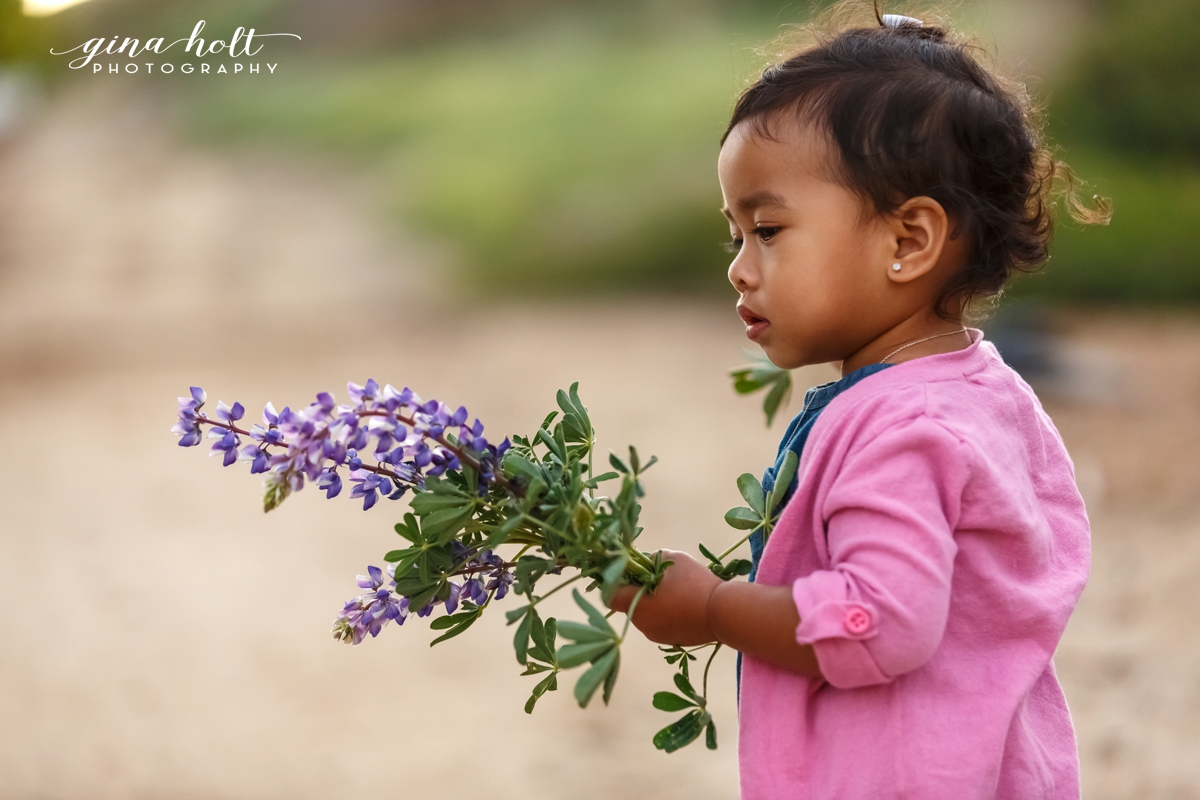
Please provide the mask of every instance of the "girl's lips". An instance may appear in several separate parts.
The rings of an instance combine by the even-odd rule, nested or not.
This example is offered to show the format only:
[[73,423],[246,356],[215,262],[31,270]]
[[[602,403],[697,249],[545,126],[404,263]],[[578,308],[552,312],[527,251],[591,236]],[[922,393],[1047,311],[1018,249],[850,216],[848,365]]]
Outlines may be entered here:
[[746,336],[752,340],[756,340],[767,328],[770,324],[768,320],[759,316],[744,306],[740,305],[737,308],[737,312],[746,324]]

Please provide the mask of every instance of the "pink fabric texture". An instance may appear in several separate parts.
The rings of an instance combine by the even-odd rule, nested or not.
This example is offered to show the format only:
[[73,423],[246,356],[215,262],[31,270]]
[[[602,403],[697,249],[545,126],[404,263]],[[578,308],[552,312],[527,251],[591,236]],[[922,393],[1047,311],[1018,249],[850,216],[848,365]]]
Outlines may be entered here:
[[792,588],[800,619],[796,640],[813,645],[824,678],[815,680],[745,657],[741,684],[739,757],[743,800],[909,798],[928,800],[1079,798],[1078,758],[1073,726],[1050,660],[1086,581],[1090,559],[1089,525],[1068,454],[1057,431],[1028,385],[1007,365],[978,329],[970,329],[974,343],[960,351],[915,359],[873,374],[833,399],[818,419],[802,453],[799,484],[765,547],[757,582]]

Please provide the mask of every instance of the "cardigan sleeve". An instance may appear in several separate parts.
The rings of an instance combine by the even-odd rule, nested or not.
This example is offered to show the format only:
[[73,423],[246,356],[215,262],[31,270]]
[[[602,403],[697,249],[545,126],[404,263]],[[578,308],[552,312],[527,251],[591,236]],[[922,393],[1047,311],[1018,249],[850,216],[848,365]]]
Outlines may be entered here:
[[794,581],[793,595],[801,621],[796,632],[798,643],[812,644],[824,678],[835,687],[850,688],[885,683],[928,662],[941,641],[948,616],[952,567],[957,549],[953,534],[958,519],[963,488],[969,473],[968,449],[953,433],[923,415],[895,423],[864,445],[848,452],[820,510],[825,524],[830,566]]

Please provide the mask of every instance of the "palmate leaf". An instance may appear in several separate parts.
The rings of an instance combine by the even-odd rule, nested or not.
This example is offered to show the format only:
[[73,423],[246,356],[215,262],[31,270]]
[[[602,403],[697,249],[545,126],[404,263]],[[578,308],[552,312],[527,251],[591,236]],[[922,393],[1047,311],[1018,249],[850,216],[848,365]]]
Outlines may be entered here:
[[740,394],[749,394],[770,386],[763,402],[763,409],[768,427],[772,424],[779,408],[786,404],[793,385],[790,371],[776,366],[762,354],[750,353],[754,363],[731,370],[730,375],[733,379],[735,391]]

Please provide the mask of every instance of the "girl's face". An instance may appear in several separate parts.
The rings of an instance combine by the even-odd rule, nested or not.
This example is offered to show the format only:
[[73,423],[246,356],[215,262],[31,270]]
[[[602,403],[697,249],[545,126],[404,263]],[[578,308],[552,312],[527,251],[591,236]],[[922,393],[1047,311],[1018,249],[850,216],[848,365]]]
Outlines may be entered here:
[[747,324],[746,335],[760,345],[773,363],[784,369],[846,359],[903,321],[913,311],[899,306],[888,272],[898,255],[894,229],[876,214],[863,215],[864,200],[831,179],[835,148],[810,127],[775,124],[776,142],[755,135],[744,121],[731,131],[722,148],[717,167],[736,255],[727,274],[740,295],[738,311]]

